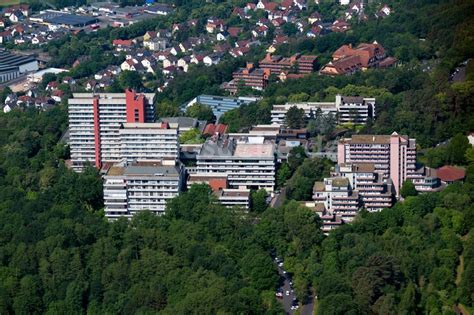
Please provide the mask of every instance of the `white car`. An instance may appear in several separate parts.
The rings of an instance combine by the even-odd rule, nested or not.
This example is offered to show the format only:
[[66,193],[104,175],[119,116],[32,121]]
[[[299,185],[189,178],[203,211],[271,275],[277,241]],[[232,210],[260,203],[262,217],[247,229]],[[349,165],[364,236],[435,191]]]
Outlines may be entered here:
[[291,291],[286,290],[288,291],[285,292],[286,296],[289,296],[290,292]]
[[278,267],[283,267],[284,263],[283,265],[283,262],[280,262],[278,265]]

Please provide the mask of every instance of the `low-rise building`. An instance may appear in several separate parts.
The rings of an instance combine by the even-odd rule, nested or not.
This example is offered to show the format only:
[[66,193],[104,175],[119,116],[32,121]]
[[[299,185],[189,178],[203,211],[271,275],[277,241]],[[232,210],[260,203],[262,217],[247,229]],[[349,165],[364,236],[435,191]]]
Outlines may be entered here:
[[186,108],[198,103],[209,106],[212,110],[217,119],[223,114],[228,111],[239,107],[242,105],[246,105],[259,100],[259,97],[232,97],[209,95],[199,95],[185,105]]
[[375,98],[353,97],[336,95],[335,102],[316,102],[288,103],[284,105],[274,105],[271,114],[271,118],[272,124],[284,125],[286,116],[286,114],[290,108],[295,106],[300,109],[304,110],[305,114],[307,118],[314,116],[318,109],[321,111],[321,114],[326,115],[331,114],[338,118],[338,123],[342,124],[346,123],[363,124],[367,123],[368,120],[375,118]]
[[221,204],[229,208],[235,208],[237,207],[246,210],[250,208],[250,189],[234,189],[228,188],[228,174],[214,174],[195,173],[189,175],[187,182],[188,189],[194,184],[206,184],[210,186],[213,192],[213,194]]

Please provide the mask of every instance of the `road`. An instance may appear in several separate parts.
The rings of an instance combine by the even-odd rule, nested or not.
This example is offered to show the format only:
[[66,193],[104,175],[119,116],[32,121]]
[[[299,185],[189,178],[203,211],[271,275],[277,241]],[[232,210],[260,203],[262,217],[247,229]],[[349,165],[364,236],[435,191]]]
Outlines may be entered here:
[[276,208],[280,207],[283,203],[286,198],[286,192],[284,186],[279,193],[275,193],[275,195],[273,199],[271,200],[270,205],[271,207]]
[[[278,271],[281,278],[281,285],[279,289],[281,289],[283,293],[283,298],[278,300],[283,304],[283,306],[286,314],[292,315],[295,311],[290,309],[295,299],[296,301],[296,296],[290,285],[291,278],[283,273],[285,272],[282,267],[278,267]],[[302,307],[300,302],[300,315],[312,315],[314,308],[314,301],[311,296]],[[287,292],[290,294],[286,295],[286,293]]]
[[[279,299],[279,300],[283,305],[286,314],[293,314],[294,312],[291,308],[293,302],[296,298],[296,297],[290,285],[290,279],[284,275],[283,270],[283,268],[279,267],[278,266],[278,271],[282,280],[282,284],[280,288],[282,290],[283,294],[283,299]],[[289,295],[286,294],[288,291]]]

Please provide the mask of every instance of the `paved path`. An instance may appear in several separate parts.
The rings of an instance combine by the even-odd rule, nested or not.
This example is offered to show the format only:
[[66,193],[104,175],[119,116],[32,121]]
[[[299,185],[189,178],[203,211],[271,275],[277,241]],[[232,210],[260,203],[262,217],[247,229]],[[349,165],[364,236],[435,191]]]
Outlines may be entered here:
[[[278,300],[283,304],[283,306],[286,314],[292,315],[295,311],[290,309],[295,299],[296,301],[296,296],[293,290],[290,285],[291,278],[287,274],[285,275],[282,267],[278,267],[278,271],[282,281],[280,282],[282,283],[280,287],[283,293],[283,298]],[[314,305],[314,301],[311,296],[306,303],[300,307],[300,315],[313,315]],[[287,295],[286,293],[290,293]]]

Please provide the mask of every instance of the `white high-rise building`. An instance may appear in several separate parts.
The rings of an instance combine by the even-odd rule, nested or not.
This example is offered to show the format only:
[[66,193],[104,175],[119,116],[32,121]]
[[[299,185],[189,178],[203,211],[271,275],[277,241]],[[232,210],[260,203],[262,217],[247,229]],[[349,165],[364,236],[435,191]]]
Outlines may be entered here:
[[153,122],[155,113],[153,102],[155,93],[137,94],[132,91],[128,90],[124,93],[74,93],[72,98],[68,100],[71,159],[73,163],[73,168],[77,171],[81,171],[86,163],[90,163],[100,168],[104,162],[115,162],[120,161],[121,148],[119,140],[119,130],[122,123],[136,123]]
[[357,214],[360,207],[360,199],[357,191],[353,191],[348,179],[345,177],[333,177],[329,178],[325,178],[323,182],[315,182],[313,189],[313,200],[319,203],[323,203],[325,208],[329,213],[338,215],[345,221],[350,223]]
[[183,187],[184,179],[184,167],[180,164],[170,161],[170,163],[160,162],[135,162],[131,163],[125,162],[118,163],[114,165],[109,169],[104,177],[104,194],[105,214],[107,218],[112,220],[123,216],[129,218],[140,211],[149,210],[156,214],[163,214],[165,210],[167,201],[177,196]]
[[218,175],[227,174],[228,186],[234,189],[258,189],[262,188],[270,192],[274,191],[275,179],[275,144],[272,142],[264,142],[262,138],[260,142],[254,143],[246,142],[242,143],[233,138],[225,137],[218,138],[214,137],[206,142],[202,147],[197,156],[197,174],[214,174]]
[[139,160],[139,161],[164,159],[173,160],[177,160],[179,157],[179,150],[178,129],[169,129],[169,124],[165,123],[124,123],[119,131],[119,137],[121,152],[121,158],[130,161]]
[[400,136],[395,132],[391,135],[353,135],[352,138],[342,139],[338,144],[338,164],[355,163],[369,163],[374,165],[375,172],[382,173],[385,180],[391,179],[397,196],[398,197],[400,193],[400,188],[405,180],[410,179],[423,178],[423,174],[416,173],[416,141],[405,136]]

